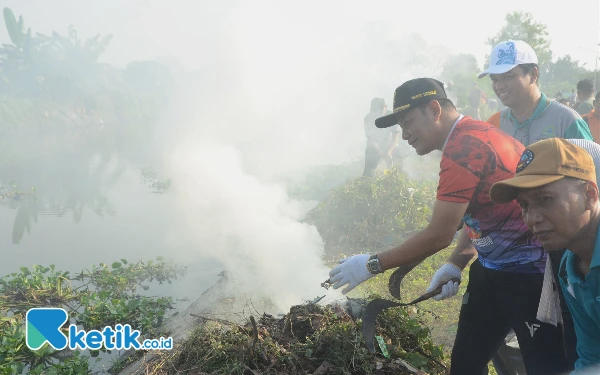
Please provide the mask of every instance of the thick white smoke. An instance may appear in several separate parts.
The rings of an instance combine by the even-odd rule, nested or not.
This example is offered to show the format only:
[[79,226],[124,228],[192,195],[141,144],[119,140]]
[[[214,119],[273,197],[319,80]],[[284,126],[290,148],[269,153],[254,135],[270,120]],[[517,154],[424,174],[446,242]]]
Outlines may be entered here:
[[321,261],[322,241],[315,228],[297,221],[302,214],[301,207],[289,199],[281,187],[263,182],[243,171],[240,161],[240,154],[232,146],[210,141],[189,139],[181,143],[172,158],[173,166],[174,191],[182,202],[179,208],[183,214],[181,218],[187,224],[176,231],[196,243],[197,254],[189,254],[195,257],[216,259],[222,264],[239,287],[239,294],[253,298],[270,297],[281,309],[306,299],[311,299],[324,292],[319,286],[327,277],[328,270]]
[[356,19],[345,19],[342,29],[331,23],[332,6],[323,5],[323,12],[312,12],[308,7],[295,7],[271,1],[240,3],[224,16],[209,50],[203,49],[206,57],[202,69],[184,74],[161,132],[156,136],[164,146],[165,169],[173,181],[173,193],[184,216],[169,226],[176,240],[194,244],[194,253],[185,255],[196,260],[210,257],[217,260],[241,283],[240,292],[252,297],[269,297],[282,308],[326,293],[319,284],[328,278],[329,269],[321,261],[323,242],[315,228],[298,221],[311,205],[291,200],[278,182],[287,178],[296,180],[309,166],[346,162],[363,156],[365,143],[362,120],[369,107],[371,98],[376,96],[390,98],[396,86],[413,76],[438,74],[441,59],[414,59],[413,53],[443,56],[443,49],[429,45],[415,35],[408,35],[400,41],[389,36],[390,29]]

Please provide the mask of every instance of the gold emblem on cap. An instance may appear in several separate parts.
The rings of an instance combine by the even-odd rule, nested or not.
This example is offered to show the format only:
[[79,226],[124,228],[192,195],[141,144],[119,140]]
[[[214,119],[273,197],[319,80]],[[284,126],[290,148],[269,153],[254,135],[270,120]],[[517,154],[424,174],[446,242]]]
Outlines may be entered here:
[[410,104],[405,104],[407,105],[404,105],[394,109],[393,112],[393,113],[397,113],[398,112],[406,109],[410,107]]
[[412,96],[411,97],[412,100],[418,99],[419,98],[428,96],[435,95],[437,94],[437,90],[432,90],[430,91],[429,91]]

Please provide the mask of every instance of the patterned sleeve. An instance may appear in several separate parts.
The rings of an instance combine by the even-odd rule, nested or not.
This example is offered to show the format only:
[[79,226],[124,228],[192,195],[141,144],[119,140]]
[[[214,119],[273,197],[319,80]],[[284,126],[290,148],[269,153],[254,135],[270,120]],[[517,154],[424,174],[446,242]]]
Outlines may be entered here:
[[469,135],[465,135],[447,144],[442,157],[440,175],[437,196],[438,200],[461,203],[467,203],[471,201],[478,185],[483,177],[489,173],[489,169],[495,166],[495,156],[493,152],[486,144],[476,137]]

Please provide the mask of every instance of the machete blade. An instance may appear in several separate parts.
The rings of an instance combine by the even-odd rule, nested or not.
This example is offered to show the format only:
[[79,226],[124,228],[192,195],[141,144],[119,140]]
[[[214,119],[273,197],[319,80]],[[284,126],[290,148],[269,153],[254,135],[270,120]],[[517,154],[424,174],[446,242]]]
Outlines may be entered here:
[[413,269],[421,262],[419,262],[408,265],[399,267],[394,271],[390,277],[388,284],[388,289],[391,295],[395,298],[401,300],[400,285],[404,277]]
[[371,353],[375,353],[374,342],[374,337],[375,333],[376,321],[377,317],[381,311],[388,308],[397,306],[401,306],[401,304],[390,300],[380,299],[375,299],[368,303],[363,314],[362,321],[362,332],[366,342],[367,347]]

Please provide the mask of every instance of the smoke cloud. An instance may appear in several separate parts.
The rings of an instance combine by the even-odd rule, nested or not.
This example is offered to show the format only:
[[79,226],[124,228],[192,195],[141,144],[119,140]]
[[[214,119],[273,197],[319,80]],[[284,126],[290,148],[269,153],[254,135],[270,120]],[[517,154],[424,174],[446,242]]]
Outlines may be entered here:
[[[429,45],[416,35],[409,35],[401,41],[387,39],[388,29],[380,27],[365,28],[364,23],[357,22],[356,27],[333,27],[330,13],[312,13],[305,7],[292,7],[275,2],[259,2],[250,4],[240,4],[225,17],[219,33],[214,34],[213,48],[205,51],[204,69],[184,73],[179,78],[179,87],[157,138],[163,146],[164,168],[174,180],[173,190],[182,213],[181,222],[170,224],[172,240],[194,242],[198,251],[184,256],[195,259],[210,258],[217,259],[240,285],[240,292],[255,298],[270,297],[282,309],[326,293],[319,285],[328,277],[328,269],[321,260],[323,242],[315,228],[298,221],[314,203],[293,201],[279,182],[285,179],[298,180],[311,166],[343,162],[362,157],[365,143],[362,122],[373,96],[389,97],[396,85],[416,75],[437,72],[440,59],[422,59],[419,54],[444,54],[443,49]],[[346,26],[357,20],[345,20]]]

